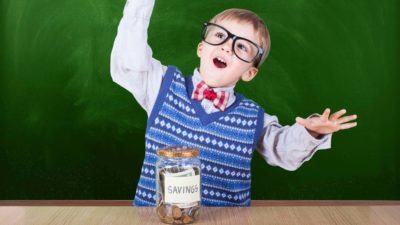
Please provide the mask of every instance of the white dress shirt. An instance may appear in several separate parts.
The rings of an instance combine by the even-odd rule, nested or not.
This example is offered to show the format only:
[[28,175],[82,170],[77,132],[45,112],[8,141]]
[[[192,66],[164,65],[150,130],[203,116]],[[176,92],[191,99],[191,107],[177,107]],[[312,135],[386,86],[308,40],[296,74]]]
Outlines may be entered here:
[[[135,99],[147,113],[149,117],[152,110],[161,86],[162,79],[167,69],[168,68],[152,57],[152,51],[147,42],[147,32],[151,15],[154,5],[154,0],[127,0],[114,44],[111,55],[110,70],[113,81],[132,93]],[[286,169],[292,171],[298,169],[302,164],[310,159],[317,150],[328,149],[331,147],[331,134],[325,135],[319,139],[314,138],[303,126],[296,123],[291,126],[283,126],[278,123],[278,117],[264,113],[264,120],[263,131],[257,146],[257,150],[262,156],[268,164]],[[214,112],[218,110],[209,100],[203,99],[201,104],[207,113]],[[234,90],[234,85],[233,87],[214,89],[227,91],[231,93],[227,107],[235,101]],[[193,77],[192,81],[194,88],[201,80],[201,76],[196,68],[193,73]]]

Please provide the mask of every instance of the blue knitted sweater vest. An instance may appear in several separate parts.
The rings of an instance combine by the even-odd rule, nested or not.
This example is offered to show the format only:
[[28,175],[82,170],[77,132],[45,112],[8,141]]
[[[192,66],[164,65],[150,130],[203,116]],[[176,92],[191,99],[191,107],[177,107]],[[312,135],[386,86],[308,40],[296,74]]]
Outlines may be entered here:
[[206,206],[250,206],[251,170],[251,161],[256,144],[262,130],[264,111],[254,102],[236,93],[236,101],[224,111],[207,114],[202,107],[200,102],[190,98],[193,88],[191,76],[185,79],[180,71],[174,67],[169,67],[165,75],[154,107],[149,118],[146,130],[145,143],[146,151],[141,173],[134,200],[134,206],[155,206],[156,202],[155,165],[157,161],[156,150],[163,147],[181,145],[194,147],[200,150],[199,158],[201,162],[201,205]]

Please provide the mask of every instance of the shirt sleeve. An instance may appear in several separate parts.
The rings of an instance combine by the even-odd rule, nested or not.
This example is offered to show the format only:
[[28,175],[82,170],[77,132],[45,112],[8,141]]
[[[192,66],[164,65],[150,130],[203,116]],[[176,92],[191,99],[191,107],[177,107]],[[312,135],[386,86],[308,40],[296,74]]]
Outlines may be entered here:
[[[257,151],[259,152],[269,165],[278,166],[284,169],[291,171],[297,170],[302,164],[310,159],[314,155],[317,150],[328,149],[331,147],[331,140],[332,134],[323,135],[321,138],[315,138],[301,125],[296,123],[291,126],[284,126],[280,125],[276,116],[272,116],[265,113],[264,116],[264,125],[260,140],[257,144]],[[314,114],[309,117],[318,116],[318,114]]]
[[123,15],[118,27],[117,35],[115,39],[111,54],[110,65],[110,71],[112,80],[130,92],[149,116],[155,103],[161,84],[163,76],[168,68],[162,65],[158,60],[152,58],[152,51],[147,42],[148,37],[147,32],[154,4],[154,0],[127,0],[124,8]]

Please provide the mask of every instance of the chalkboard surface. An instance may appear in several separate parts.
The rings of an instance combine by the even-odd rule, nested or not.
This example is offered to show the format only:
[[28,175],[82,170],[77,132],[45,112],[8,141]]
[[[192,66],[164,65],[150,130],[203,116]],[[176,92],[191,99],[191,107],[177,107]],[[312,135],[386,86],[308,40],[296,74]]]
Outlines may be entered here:
[[[157,0],[149,30],[149,42],[156,58],[166,65],[176,65],[186,74],[190,74],[199,63],[196,53],[202,23],[226,8],[246,8],[254,11],[265,20],[271,33],[272,43],[271,54],[258,75],[251,83],[239,83],[237,91],[256,101],[270,114],[278,116],[281,124],[292,125],[296,116],[305,117],[313,113],[321,113],[326,106],[336,110],[346,108],[350,114],[356,113],[359,117],[357,128],[333,134],[332,149],[319,152],[299,169],[293,172],[270,166],[256,153],[252,163],[252,199],[400,199],[400,146],[398,140],[400,105],[399,97],[400,19],[399,1],[392,0],[374,1],[355,0],[319,1],[274,1],[268,0],[246,1],[233,0],[223,1],[189,1],[179,0],[163,1]],[[1,4],[0,113],[0,199],[133,199],[144,155],[144,135],[147,117],[130,93],[112,82],[109,71],[110,54],[125,0],[62,0],[58,1],[40,0],[3,0]]]

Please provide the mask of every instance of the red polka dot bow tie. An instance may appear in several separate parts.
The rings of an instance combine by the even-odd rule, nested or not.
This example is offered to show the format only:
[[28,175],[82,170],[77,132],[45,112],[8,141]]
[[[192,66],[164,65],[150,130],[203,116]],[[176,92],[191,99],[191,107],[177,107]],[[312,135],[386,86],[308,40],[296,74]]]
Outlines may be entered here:
[[202,82],[198,83],[192,95],[192,99],[200,101],[204,99],[204,98],[209,100],[213,102],[214,106],[220,110],[220,111],[224,111],[227,105],[229,97],[229,93],[225,91],[221,91],[215,92],[206,85],[204,81],[200,81]]

